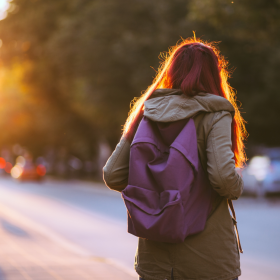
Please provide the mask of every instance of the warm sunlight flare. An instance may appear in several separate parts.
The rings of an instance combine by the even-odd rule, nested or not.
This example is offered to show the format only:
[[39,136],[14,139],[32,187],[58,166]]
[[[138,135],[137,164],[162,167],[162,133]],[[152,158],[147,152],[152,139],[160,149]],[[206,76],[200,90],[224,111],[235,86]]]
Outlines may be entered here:
[[7,15],[7,10],[8,10],[10,6],[10,2],[13,0],[0,0],[0,20],[4,19]]

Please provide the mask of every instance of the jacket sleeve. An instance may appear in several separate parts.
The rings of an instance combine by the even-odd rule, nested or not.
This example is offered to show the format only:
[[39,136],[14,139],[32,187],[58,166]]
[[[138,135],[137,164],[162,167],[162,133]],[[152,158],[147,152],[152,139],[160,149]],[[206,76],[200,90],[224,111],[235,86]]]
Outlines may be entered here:
[[116,148],[108,160],[103,168],[103,179],[105,183],[110,189],[118,191],[122,191],[127,185],[129,169],[130,146],[130,142],[126,138],[122,137]]
[[231,130],[232,117],[230,113],[224,111],[216,113],[216,114],[212,128],[208,136],[207,141],[207,170],[210,182],[214,189],[221,196],[225,197],[229,199],[238,199],[242,193],[243,189],[243,181],[241,177],[236,173],[235,166],[234,155],[232,151]]

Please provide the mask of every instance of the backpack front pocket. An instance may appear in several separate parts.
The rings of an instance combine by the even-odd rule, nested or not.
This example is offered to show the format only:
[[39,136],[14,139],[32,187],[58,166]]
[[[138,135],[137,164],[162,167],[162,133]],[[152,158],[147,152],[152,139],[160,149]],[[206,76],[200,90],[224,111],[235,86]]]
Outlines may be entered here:
[[146,238],[152,240],[166,242],[184,242],[183,226],[182,228],[184,215],[180,192],[177,190],[166,190],[160,193],[150,190],[131,185],[129,185],[123,190],[122,194],[128,213],[128,232],[142,238]]

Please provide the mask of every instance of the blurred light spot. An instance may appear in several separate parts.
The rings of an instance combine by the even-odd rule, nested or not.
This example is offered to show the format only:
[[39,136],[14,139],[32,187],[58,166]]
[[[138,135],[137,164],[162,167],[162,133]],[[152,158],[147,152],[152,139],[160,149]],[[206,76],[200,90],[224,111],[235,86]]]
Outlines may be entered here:
[[0,157],[0,169],[4,169],[6,165],[6,162],[4,158]]
[[10,5],[11,0],[0,0],[0,20],[4,20],[2,19],[6,18],[7,14],[7,11]]
[[70,166],[74,169],[79,170],[82,168],[82,161],[79,159],[75,157],[73,157],[68,161],[70,162],[68,162]]
[[22,148],[19,144],[15,144],[12,149],[14,154],[17,155],[21,155],[23,153],[23,149]]
[[24,167],[26,162],[25,158],[22,156],[18,156],[16,160],[16,164],[22,166],[20,167]]
[[[19,11],[19,6],[14,3],[9,3],[9,7],[7,11],[9,13],[15,14],[16,13]],[[8,1],[11,2],[10,0]]]
[[2,47],[3,43],[3,42],[0,38],[0,49]]
[[44,165],[40,164],[36,167],[36,173],[40,176],[44,176],[46,173],[46,167]]
[[13,168],[12,164],[10,162],[6,162],[6,164],[4,170],[8,173],[10,173],[12,168]]
[[14,166],[11,170],[11,176],[16,179],[20,177],[23,171],[23,170],[22,166],[21,166],[17,164],[17,165]]
[[257,180],[260,181],[264,180],[268,172],[270,165],[270,160],[268,157],[264,156],[256,156],[252,158],[248,166],[248,174],[253,175],[254,175]]

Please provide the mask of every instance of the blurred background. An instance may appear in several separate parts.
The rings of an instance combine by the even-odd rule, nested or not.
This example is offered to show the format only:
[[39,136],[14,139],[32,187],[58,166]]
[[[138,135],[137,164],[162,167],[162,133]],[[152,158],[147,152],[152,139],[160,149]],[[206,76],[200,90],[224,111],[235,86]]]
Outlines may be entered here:
[[[222,54],[229,60],[232,73],[231,86],[236,89],[243,117],[247,122],[249,137],[246,144],[249,161],[243,173],[245,185],[244,196],[236,205],[240,221],[240,234],[245,236],[244,252],[248,243],[249,257],[244,259],[245,279],[280,279],[280,272],[276,264],[280,259],[279,227],[280,159],[280,135],[279,131],[280,107],[280,35],[280,0],[233,0],[175,0],[171,1],[129,0],[0,0],[0,185],[1,203],[50,228],[77,244],[82,240],[81,236],[73,238],[64,232],[70,209],[82,209],[92,216],[96,214],[125,223],[125,210],[118,195],[110,195],[101,183],[102,177],[102,168],[121,136],[121,130],[128,113],[130,101],[150,85],[159,65],[159,54],[182,38],[191,37],[193,31],[204,40],[217,41]],[[65,217],[61,218],[65,225],[60,231],[55,225],[47,223],[46,209],[54,208],[54,200],[58,207],[66,207]],[[123,261],[123,266],[132,267],[135,242],[134,238],[124,259],[100,247],[91,251]],[[130,238],[123,232],[118,238]],[[32,205],[37,205],[35,218]],[[85,225],[82,232],[91,232]],[[106,245],[107,235],[102,236]],[[88,247],[88,243],[84,243],[80,246]],[[44,203],[36,204],[44,198]],[[253,273],[258,266],[260,271]]]

